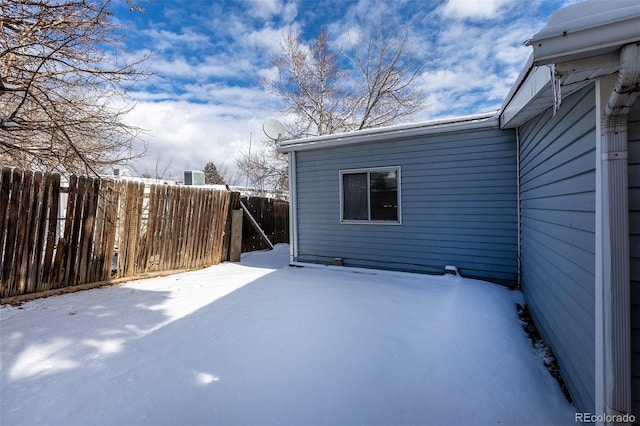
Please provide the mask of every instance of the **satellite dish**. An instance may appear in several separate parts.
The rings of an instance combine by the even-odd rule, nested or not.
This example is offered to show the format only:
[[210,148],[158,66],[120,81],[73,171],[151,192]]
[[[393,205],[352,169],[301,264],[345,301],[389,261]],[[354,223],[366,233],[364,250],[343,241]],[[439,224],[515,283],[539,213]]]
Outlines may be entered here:
[[284,136],[285,132],[285,126],[279,121],[275,119],[267,119],[263,125],[263,130],[266,136],[275,141],[279,140],[280,138]]

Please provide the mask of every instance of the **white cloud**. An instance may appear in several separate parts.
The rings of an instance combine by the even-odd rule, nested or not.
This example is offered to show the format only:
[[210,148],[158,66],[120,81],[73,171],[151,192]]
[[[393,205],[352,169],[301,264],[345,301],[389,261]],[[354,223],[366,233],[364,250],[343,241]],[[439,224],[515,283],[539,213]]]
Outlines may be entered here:
[[[233,77],[241,73],[245,74],[253,69],[254,65],[250,61],[251,58],[247,58],[243,55],[231,56],[223,53],[216,55],[200,56],[196,58],[188,59],[182,56],[169,59],[159,58],[153,60],[149,65],[150,70],[163,78],[172,77],[187,78],[193,80],[209,78],[214,78]],[[171,84],[183,84],[176,82],[171,82]]]
[[247,13],[251,16],[263,19],[269,19],[273,16],[277,14],[282,7],[282,2],[278,0],[249,0],[249,6],[247,9]]
[[210,45],[209,37],[202,33],[193,32],[192,30],[186,30],[182,33],[178,33],[165,30],[150,29],[142,31],[142,32],[153,40],[153,49],[157,51],[173,48],[181,48]]
[[505,13],[508,8],[514,4],[513,0],[447,0],[441,10],[442,15],[450,18],[480,20],[495,19],[500,17]]
[[394,1],[391,2],[386,0],[359,0],[348,12],[344,18],[347,23],[354,22],[359,22],[362,24],[368,24],[376,26],[381,22],[390,25],[396,22],[400,22],[404,19],[396,13],[396,9],[401,5],[401,1],[396,2]]
[[250,16],[264,20],[269,20],[277,16],[286,23],[291,23],[296,18],[298,11],[297,5],[294,1],[284,2],[280,0],[249,0],[248,5],[247,12]]
[[298,14],[298,7],[296,3],[292,1],[293,2],[288,2],[284,7],[281,13],[281,19],[286,23],[292,23],[297,16]]
[[[328,29],[333,43],[347,50],[360,34],[366,34],[382,21],[394,28],[408,21],[411,40],[426,58],[429,71],[421,80],[426,88],[428,108],[413,119],[420,120],[491,111],[499,107],[531,51],[522,43],[545,24],[539,13],[545,0],[534,0],[526,11],[517,9],[514,0],[449,0],[439,8],[413,7],[414,0],[359,0],[344,7],[340,1],[323,3],[323,7],[340,7],[340,14],[330,13],[320,17],[321,7],[311,7],[310,2],[294,0],[254,0],[250,2],[212,2],[210,13],[204,10],[192,19],[166,23],[143,32],[149,44],[139,44],[160,52],[147,65],[162,76],[140,83],[132,96],[139,101],[128,119],[134,124],[150,130],[148,137],[150,156],[135,167],[141,170],[153,170],[158,159],[166,163],[172,158],[173,173],[179,176],[184,168],[201,168],[207,161],[224,162],[235,170],[235,162],[248,146],[250,133],[255,148],[263,138],[261,124],[267,118],[287,119],[277,114],[273,99],[265,94],[259,84],[260,77],[276,75],[266,59],[278,51],[282,32],[289,28],[314,31],[321,25]],[[408,4],[413,12],[409,17],[398,11]]]
[[164,99],[157,101],[151,101],[159,95],[141,93],[137,94],[140,99],[128,116],[126,122],[147,129],[145,137],[149,155],[131,166],[136,172],[153,174],[157,166],[162,169],[170,165],[167,178],[181,178],[182,169],[201,169],[209,161],[214,161],[218,166],[225,165],[231,174],[237,173],[236,162],[248,147],[250,135],[254,147],[260,146],[263,138],[261,128],[263,120],[277,115],[262,91],[254,88],[231,87],[210,84],[196,87],[185,87],[189,91],[202,90],[202,98],[209,97],[209,103],[196,103],[186,100]]
[[245,44],[262,49],[254,53],[254,56],[262,55],[266,53],[267,55],[279,52],[281,38],[284,30],[267,27],[258,30],[252,31],[243,36],[242,40]]
[[162,77],[171,76],[190,76],[194,74],[194,66],[188,62],[183,56],[171,59],[157,58],[150,62],[149,67],[150,71]]
[[423,78],[428,91],[436,91],[456,89],[468,89],[475,87],[479,84],[474,74],[468,71],[455,71],[451,69],[440,69],[433,72],[425,74]]

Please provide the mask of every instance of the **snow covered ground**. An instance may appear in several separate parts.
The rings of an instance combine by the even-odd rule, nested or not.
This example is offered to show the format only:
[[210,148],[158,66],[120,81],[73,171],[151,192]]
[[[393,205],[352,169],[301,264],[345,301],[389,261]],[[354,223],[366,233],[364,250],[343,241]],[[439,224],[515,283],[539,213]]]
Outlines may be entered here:
[[532,349],[519,321],[515,306],[522,295],[488,283],[466,279],[382,272],[378,273],[332,268],[288,268],[288,245],[278,245],[274,251],[245,254],[240,264],[227,263],[197,271],[32,301],[18,307],[0,307],[0,424],[5,425],[233,425],[237,424],[268,425],[529,425],[574,424],[574,410]]

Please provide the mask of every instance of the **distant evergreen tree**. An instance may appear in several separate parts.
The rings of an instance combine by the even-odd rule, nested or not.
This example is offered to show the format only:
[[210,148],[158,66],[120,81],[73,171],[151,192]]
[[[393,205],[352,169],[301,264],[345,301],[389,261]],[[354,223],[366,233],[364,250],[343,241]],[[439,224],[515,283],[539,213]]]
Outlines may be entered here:
[[205,177],[205,184],[225,184],[225,182],[221,175],[220,175],[216,166],[213,162],[208,162],[205,166],[203,170]]

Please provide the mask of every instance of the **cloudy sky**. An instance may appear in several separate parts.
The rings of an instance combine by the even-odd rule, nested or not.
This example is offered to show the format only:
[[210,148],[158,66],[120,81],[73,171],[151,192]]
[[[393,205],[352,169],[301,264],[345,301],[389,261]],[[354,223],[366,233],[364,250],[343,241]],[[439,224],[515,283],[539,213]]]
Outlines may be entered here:
[[126,43],[131,55],[153,54],[145,66],[155,75],[129,92],[136,104],[128,119],[132,123],[145,129],[149,156],[133,165],[134,173],[152,173],[168,168],[167,175],[180,176],[184,169],[201,170],[208,161],[213,161],[229,175],[235,174],[235,163],[241,152],[260,147],[264,138],[261,124],[268,118],[285,119],[278,111],[276,100],[265,93],[259,82],[262,76],[271,76],[274,72],[269,65],[269,57],[278,53],[281,34],[291,28],[299,30],[306,40],[316,37],[321,27],[327,29],[334,45],[349,50],[348,33],[365,32],[382,21],[388,25],[409,26],[411,38],[427,61],[427,68],[420,81],[427,93],[427,107],[410,121],[418,121],[498,110],[529,55],[531,49],[523,43],[543,27],[551,13],[576,0],[346,0],[141,0],[145,13],[129,12],[125,2],[116,2],[115,19],[129,27]]

